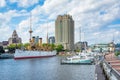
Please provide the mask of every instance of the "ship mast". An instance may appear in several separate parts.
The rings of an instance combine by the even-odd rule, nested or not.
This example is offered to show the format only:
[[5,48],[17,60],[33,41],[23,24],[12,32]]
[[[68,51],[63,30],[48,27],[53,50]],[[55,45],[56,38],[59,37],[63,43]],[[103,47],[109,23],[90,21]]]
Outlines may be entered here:
[[31,16],[32,16],[30,11],[30,31],[29,29],[30,36],[30,40],[29,38],[30,42],[30,47],[32,43],[32,32],[33,32],[31,27],[32,27],[31,21],[32,22]]
[[46,41],[48,45],[48,22],[47,24],[47,34]]
[[112,42],[114,43],[114,33],[113,36]]
[[79,28],[80,34],[80,43],[81,41],[81,27],[79,27],[80,29]]

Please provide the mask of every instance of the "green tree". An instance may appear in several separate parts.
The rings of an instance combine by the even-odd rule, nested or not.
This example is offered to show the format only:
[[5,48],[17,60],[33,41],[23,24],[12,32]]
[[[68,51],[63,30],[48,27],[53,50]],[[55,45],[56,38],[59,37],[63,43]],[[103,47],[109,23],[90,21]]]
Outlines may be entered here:
[[23,45],[22,43],[18,44],[15,46],[19,49],[24,46]]
[[31,44],[27,43],[24,43],[23,45],[27,50],[27,47]]
[[59,52],[63,50],[63,46],[60,44],[58,45],[56,45],[56,49],[54,49],[58,51],[56,52]]
[[120,51],[116,51],[115,54],[116,56],[120,55]]
[[56,49],[55,48],[55,44],[50,44],[52,50]]
[[7,50],[8,48],[10,53],[14,53],[17,45],[15,44],[10,44],[7,48]]
[[15,49],[17,45],[15,44],[10,44],[8,47],[8,49]]
[[81,50],[80,49],[76,49],[75,52],[81,52]]

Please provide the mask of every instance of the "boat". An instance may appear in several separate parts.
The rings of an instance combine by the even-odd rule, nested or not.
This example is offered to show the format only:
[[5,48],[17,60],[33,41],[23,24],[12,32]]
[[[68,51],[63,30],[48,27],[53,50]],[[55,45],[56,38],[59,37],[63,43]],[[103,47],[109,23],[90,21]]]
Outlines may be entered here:
[[4,53],[0,55],[0,59],[10,59],[14,57],[14,55],[9,53]]
[[84,53],[80,53],[79,56],[84,56],[88,59],[90,59],[93,63],[94,59],[94,53],[90,52],[82,52]]
[[21,59],[34,58],[39,58],[52,57],[56,55],[57,53],[57,51],[56,50],[50,51],[39,51],[35,50],[37,51],[27,50],[21,50],[17,49],[15,50],[14,59]]
[[[30,40],[29,38],[30,42],[29,41],[30,44],[29,49],[25,50],[23,49],[19,50],[21,49],[17,49],[15,50],[14,59],[20,59],[33,58],[38,58],[51,57],[56,55],[57,53],[57,51],[55,50],[43,50],[35,48],[33,48],[38,46],[35,46],[34,40],[35,42],[34,37],[32,38],[31,39],[32,35],[32,31],[33,33],[31,26],[31,15],[30,18],[30,31],[29,29],[30,36]],[[39,38],[39,40],[40,40],[38,44],[40,48],[41,47],[42,47],[41,43],[42,45],[42,38]],[[48,35],[47,37],[47,44],[48,42]]]
[[67,58],[62,60],[61,63],[62,64],[92,64],[93,61],[91,61],[93,60],[88,57],[83,55],[74,55],[76,56],[67,57]]

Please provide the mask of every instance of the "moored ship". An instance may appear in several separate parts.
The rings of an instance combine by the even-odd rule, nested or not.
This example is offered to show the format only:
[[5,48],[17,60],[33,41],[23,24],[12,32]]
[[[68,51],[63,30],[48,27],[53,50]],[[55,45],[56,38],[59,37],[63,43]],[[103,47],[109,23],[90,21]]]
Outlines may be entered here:
[[14,56],[14,59],[21,59],[34,58],[42,58],[55,56],[57,52],[55,50],[51,51],[38,51],[26,50],[22,50],[16,49]]
[[32,31],[33,33],[31,26],[31,15],[30,17],[30,31],[29,29],[30,36],[29,43],[30,43],[28,47],[30,47],[26,50],[22,50],[18,49],[15,50],[14,59],[20,59],[33,58],[38,58],[51,57],[56,55],[57,53],[57,51],[52,49],[49,49],[48,44],[49,46],[48,41],[48,33],[47,36],[47,44],[46,42],[47,46],[45,49],[43,45],[42,47],[42,38],[39,38],[39,41],[36,45],[35,41],[35,37],[31,38],[32,36]]

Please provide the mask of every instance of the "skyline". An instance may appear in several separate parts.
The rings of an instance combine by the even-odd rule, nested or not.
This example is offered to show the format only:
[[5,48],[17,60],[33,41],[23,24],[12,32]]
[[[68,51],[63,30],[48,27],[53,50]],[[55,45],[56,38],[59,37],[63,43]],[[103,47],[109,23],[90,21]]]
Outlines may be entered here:
[[115,43],[120,43],[120,14],[119,16],[120,10],[120,1],[118,0],[103,0],[99,1],[93,0],[62,0],[58,1],[54,0],[11,0],[1,0],[0,7],[0,42],[8,40],[9,37],[11,37],[13,30],[16,30],[18,34],[18,36],[22,38],[23,43],[25,42],[29,42],[29,38],[30,16],[30,11],[32,14],[32,22],[33,36],[38,36],[43,38],[43,42],[46,42],[46,37],[47,29],[48,27],[49,36],[55,36],[55,20],[59,14],[60,15],[68,14],[72,15],[73,19],[75,22],[75,42],[78,42],[80,39],[79,31],[79,27],[81,27],[82,31],[82,35],[85,37],[82,36],[82,41],[83,39],[86,41],[90,44],[99,43],[107,43],[112,41],[114,36]]

